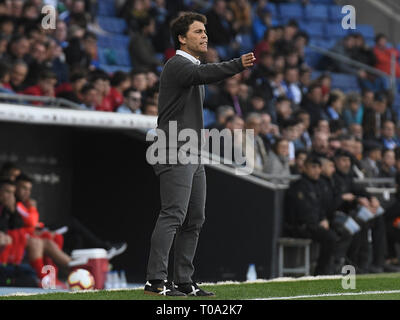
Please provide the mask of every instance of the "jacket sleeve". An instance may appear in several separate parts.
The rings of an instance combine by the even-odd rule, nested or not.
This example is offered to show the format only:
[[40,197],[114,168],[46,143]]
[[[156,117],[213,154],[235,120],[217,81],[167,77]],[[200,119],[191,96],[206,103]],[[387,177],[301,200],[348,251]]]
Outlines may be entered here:
[[175,79],[180,86],[185,87],[196,85],[208,84],[221,81],[243,71],[244,69],[243,64],[242,66],[241,57],[233,60],[226,62],[206,64],[197,65],[188,60],[182,63],[176,64],[171,70],[174,74]]

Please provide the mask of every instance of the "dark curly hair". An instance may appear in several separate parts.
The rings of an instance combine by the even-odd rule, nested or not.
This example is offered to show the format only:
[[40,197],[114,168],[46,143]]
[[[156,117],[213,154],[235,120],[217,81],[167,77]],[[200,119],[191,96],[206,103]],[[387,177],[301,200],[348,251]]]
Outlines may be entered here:
[[207,22],[207,18],[203,15],[198,13],[192,12],[183,12],[176,18],[171,22],[170,27],[171,31],[171,35],[173,39],[175,47],[176,50],[180,49],[180,45],[179,36],[185,36],[188,31],[191,24],[196,21],[202,22],[204,24],[208,23]]

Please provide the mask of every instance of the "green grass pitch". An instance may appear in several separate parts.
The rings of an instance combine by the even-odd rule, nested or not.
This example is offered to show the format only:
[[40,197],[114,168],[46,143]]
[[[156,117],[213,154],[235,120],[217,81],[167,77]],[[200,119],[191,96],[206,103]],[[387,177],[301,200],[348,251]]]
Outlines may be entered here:
[[[316,300],[336,299],[345,300],[400,300],[400,273],[394,274],[364,275],[360,275],[356,277],[356,289],[343,289],[342,284],[342,277],[338,277],[334,279],[320,279],[288,281],[260,281],[252,283],[240,283],[208,285],[203,285],[204,289],[216,292],[216,297],[202,299],[205,300],[236,300],[259,299],[268,299],[285,300],[283,299]],[[143,289],[134,289],[130,290],[109,290],[91,291],[75,293],[55,293],[20,296],[1,296],[0,300],[150,300],[177,300],[182,299],[187,300],[200,299],[193,297],[181,298],[157,297],[144,295]]]

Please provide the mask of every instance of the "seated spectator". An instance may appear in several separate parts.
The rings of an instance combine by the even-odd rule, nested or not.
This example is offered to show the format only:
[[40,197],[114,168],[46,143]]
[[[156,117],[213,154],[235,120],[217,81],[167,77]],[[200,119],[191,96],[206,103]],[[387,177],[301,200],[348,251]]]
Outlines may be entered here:
[[17,93],[22,93],[26,87],[25,82],[26,77],[28,73],[28,65],[22,60],[19,60],[15,61],[11,68],[10,76],[9,89],[10,89]]
[[71,68],[79,68],[89,69],[93,70],[97,65],[96,59],[97,51],[97,36],[93,33],[86,31],[83,36],[79,35],[79,34],[70,39],[69,44],[64,50],[66,58],[66,61]]
[[345,100],[345,109],[343,112],[343,118],[347,126],[348,126],[354,123],[359,124],[361,125],[363,120],[364,112],[364,107],[361,103],[360,96],[356,93],[352,93],[354,94],[348,94]]
[[[27,88],[23,91],[24,94],[29,95],[36,96],[40,96],[55,97],[55,86],[57,82],[57,76],[51,71],[45,69],[40,73],[37,84]],[[44,103],[38,102],[34,102],[35,105],[41,105]]]
[[[349,152],[342,150],[338,150],[335,155],[334,162],[335,160],[336,171],[334,175],[335,186],[339,193],[337,209],[353,217],[360,226],[361,230],[353,236],[352,242],[348,251],[348,259],[356,268],[356,270],[374,272],[383,272],[385,251],[384,250],[386,235],[384,227],[384,221],[381,214],[377,214],[378,210],[382,213],[378,199],[370,195],[364,187],[355,184],[353,180],[352,165],[352,156]],[[368,251],[364,249],[368,244],[368,230],[372,231],[372,243],[373,251],[371,264],[368,263],[369,259]]]
[[235,33],[249,33],[252,23],[252,16],[251,7],[248,1],[244,0],[234,0],[229,2],[229,6],[233,14],[233,28]]
[[274,50],[274,44],[276,40],[276,29],[274,28],[269,28],[264,32],[263,37],[257,44],[254,50],[254,52],[256,59],[256,64],[260,64],[263,59],[263,57],[267,57],[268,56],[272,58],[272,53]]
[[214,108],[218,106],[225,105],[230,105],[234,107],[235,113],[242,117],[246,115],[247,110],[247,106],[245,102],[239,95],[239,81],[235,78],[232,77],[225,80],[222,90],[216,99],[213,103]]
[[141,114],[142,96],[140,91],[136,91],[135,89],[131,88],[124,90],[124,103],[117,108],[116,111],[118,113],[128,113]]
[[219,131],[223,130],[225,127],[227,118],[234,115],[235,113],[233,107],[226,105],[228,106],[221,106],[217,108],[216,113],[216,121],[208,127],[210,128],[208,129],[216,129]]
[[281,129],[282,137],[288,141],[289,145],[289,163],[291,166],[294,162],[295,158],[295,146],[294,142],[298,139],[300,134],[298,130],[298,126],[299,122],[298,120],[289,119],[291,120],[287,120],[282,124]]
[[69,66],[65,63],[65,59],[63,51],[61,45],[55,40],[49,37],[47,45],[47,52],[46,67],[53,71],[57,76],[57,84],[67,83],[69,76]]
[[122,105],[124,99],[123,92],[129,88],[130,88],[131,84],[131,82],[128,74],[124,72],[120,71],[116,71],[113,75],[110,81],[111,87],[109,94],[112,106],[112,108],[114,111],[121,105]]
[[95,87],[90,83],[86,83],[82,88],[80,92],[80,95],[82,99],[82,104],[81,102],[80,107],[84,110],[86,110],[95,111],[98,100],[98,92]]
[[299,148],[301,144],[305,150],[310,150],[312,146],[312,141],[309,133],[310,125],[310,115],[306,111],[302,109],[298,109],[294,114],[294,118],[300,121],[303,125],[303,131],[298,140],[296,141],[300,144],[297,148]]
[[157,102],[151,99],[147,99],[145,103],[143,109],[143,114],[145,115],[154,116],[158,116],[158,107]]
[[271,116],[267,113],[262,113],[260,114],[261,118],[261,123],[260,134],[259,134],[262,139],[264,143],[265,148],[267,151],[271,149],[272,144],[275,142],[276,138],[280,135],[278,126],[272,123],[272,121]]
[[22,35],[16,35],[10,40],[9,44],[9,48],[7,56],[6,54],[6,59],[7,59],[9,63],[14,63],[18,60],[22,60],[26,62],[27,62],[28,55],[30,50],[30,44],[28,38]]
[[373,108],[365,110],[362,124],[363,126],[364,135],[366,139],[380,139],[382,132],[383,124],[386,120],[390,120],[396,123],[396,117],[394,112],[388,106],[388,100],[385,94],[376,94],[374,99]]
[[398,61],[400,54],[398,50],[394,48],[389,48],[387,44],[387,37],[381,33],[375,36],[375,46],[373,51],[375,55],[376,59],[376,63],[375,68],[376,68],[390,75],[391,75],[391,71],[392,55],[394,55],[396,63],[395,68],[395,74],[398,79],[400,76],[400,65]]
[[70,79],[70,83],[64,84],[58,87],[57,86],[56,93],[57,97],[66,99],[77,104],[82,104],[81,90],[87,82],[87,76],[85,72],[79,71],[72,74],[71,75]]
[[340,237],[331,227],[328,220],[326,204],[324,202],[324,195],[320,187],[321,163],[317,157],[310,156],[305,160],[304,173],[300,179],[290,184],[285,196],[285,222],[284,227],[285,233],[289,236],[295,237],[308,238],[319,243],[320,247],[319,255],[315,272],[315,275],[324,275],[333,274],[335,270],[335,262],[342,260],[344,257],[346,247],[343,245],[348,243],[348,239]]
[[283,33],[283,37],[275,42],[274,47],[277,53],[281,54],[281,55],[285,56],[292,52],[294,48],[294,41],[295,37],[299,30],[299,28],[298,24],[295,20],[291,20],[284,26]]
[[318,157],[328,157],[329,145],[329,139],[328,141],[329,136],[326,132],[322,132],[320,131],[315,133],[314,134],[312,140],[312,145],[311,154]]
[[112,98],[110,95],[111,88],[110,81],[108,74],[102,70],[94,70],[89,76],[89,80],[93,85],[97,91],[98,97],[97,95],[97,99],[96,110],[98,111],[113,112]]
[[295,156],[295,160],[294,164],[290,166],[290,171],[292,175],[299,175],[304,173],[304,164],[306,159],[308,155],[308,153],[307,151],[303,149],[298,149],[300,150],[296,150]]
[[250,109],[249,112],[264,113],[269,111],[269,109],[262,95],[262,93],[255,92],[251,97],[250,99],[249,106]]
[[[289,157],[289,145],[287,140],[282,138],[277,138],[272,146],[271,150],[268,152],[268,156],[266,164],[265,173],[273,175],[290,176]],[[272,181],[279,182],[286,181],[283,179],[272,179]]]
[[154,47],[151,42],[152,38],[156,31],[155,26],[155,22],[154,18],[149,17],[140,20],[139,25],[139,29],[132,36],[129,48],[131,59],[132,66],[135,68],[139,66],[147,68],[151,70],[155,70],[162,63],[156,57],[156,53]]
[[390,120],[387,120],[383,122],[382,129],[382,136],[380,140],[380,141],[383,145],[384,148],[387,149],[393,150],[400,146],[400,140],[397,138],[395,130],[395,126],[394,122]]
[[141,92],[144,99],[146,96],[146,92],[149,88],[147,73],[147,70],[142,68],[135,68],[131,71],[130,75],[131,79],[131,84],[133,88]]
[[251,149],[250,155],[246,154],[246,165],[252,168],[256,171],[266,172],[266,168],[268,156],[264,143],[260,136],[261,122],[261,116],[256,113],[251,113],[246,117],[245,124],[245,130],[254,130],[254,135],[248,134],[246,137],[250,144],[248,147],[246,144],[246,151]]
[[14,91],[10,89],[9,90],[10,72],[10,67],[6,64],[0,61],[0,93],[3,93],[14,94]]
[[353,136],[358,139],[362,140],[363,138],[363,129],[361,125],[356,123],[353,123],[349,125],[348,130],[349,134]]
[[301,103],[302,99],[302,93],[298,83],[299,79],[299,72],[297,68],[298,67],[288,67],[285,71],[285,77],[284,79],[283,86],[285,93],[286,97],[290,100],[295,104],[298,105]]
[[329,97],[329,101],[328,99],[326,113],[330,121],[331,120],[337,120],[342,119],[342,111],[344,103],[345,97],[345,95],[340,91],[338,90],[334,90],[330,93]]
[[379,176],[380,175],[379,164],[382,158],[382,146],[378,143],[374,141],[366,141],[364,151],[365,149],[365,155],[363,159],[361,161],[361,166],[364,173],[365,177],[370,178],[374,178]]
[[321,86],[317,84],[314,84],[309,87],[307,95],[303,97],[302,104],[301,102],[301,107],[310,114],[310,126],[313,127],[315,126],[318,120],[324,118],[324,110],[323,95]]
[[384,149],[382,153],[382,160],[380,164],[379,171],[379,177],[386,178],[395,178],[396,174],[395,162],[396,162],[395,156],[395,152],[391,149]]
[[28,67],[29,71],[27,76],[25,80],[25,84],[29,87],[37,84],[39,77],[40,72],[47,67],[46,63],[47,55],[47,50],[46,46],[43,42],[35,41],[31,46],[29,56],[29,60]]
[[285,96],[282,96],[277,98],[274,104],[274,107],[276,111],[276,118],[278,126],[282,126],[283,123],[288,120],[292,119],[292,101]]

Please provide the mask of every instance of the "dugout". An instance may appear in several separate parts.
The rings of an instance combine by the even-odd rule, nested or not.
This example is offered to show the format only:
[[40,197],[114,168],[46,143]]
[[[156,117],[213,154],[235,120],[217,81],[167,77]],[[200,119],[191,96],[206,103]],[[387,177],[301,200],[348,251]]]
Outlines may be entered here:
[[[35,178],[33,197],[39,200],[38,207],[42,221],[49,225],[62,226],[64,219],[70,215],[77,217],[98,235],[107,240],[128,242],[128,249],[124,254],[115,258],[111,262],[115,269],[124,269],[130,282],[144,282],[151,233],[160,207],[158,181],[145,157],[147,146],[142,128],[154,127],[156,118],[133,115],[124,115],[55,109],[0,105],[0,161],[14,161]],[[225,166],[206,166],[207,185],[206,221],[202,231],[195,260],[196,270],[195,278],[200,281],[245,280],[248,266],[252,263],[256,265],[258,278],[272,278],[276,273],[276,243],[280,226],[280,212],[284,190],[254,176],[236,176],[232,168]]]

